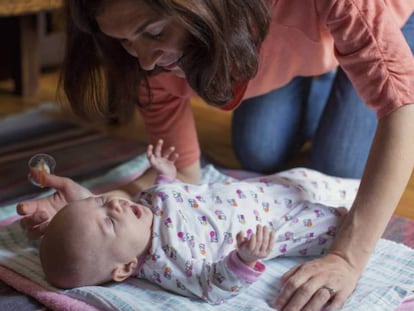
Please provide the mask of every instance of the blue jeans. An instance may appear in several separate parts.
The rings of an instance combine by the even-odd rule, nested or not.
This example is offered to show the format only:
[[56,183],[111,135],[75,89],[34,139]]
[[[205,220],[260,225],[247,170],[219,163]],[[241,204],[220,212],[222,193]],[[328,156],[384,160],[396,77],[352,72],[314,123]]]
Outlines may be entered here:
[[[264,173],[271,173],[285,169],[287,163],[300,149],[305,141],[312,139],[312,145],[310,167],[330,175],[351,178],[360,178],[364,169],[377,124],[376,114],[366,106],[341,68],[334,72],[330,72],[316,78],[312,77],[297,77],[283,87],[263,95],[245,100],[233,113],[232,126],[232,143],[235,152],[244,169]],[[402,30],[412,50],[414,50],[414,13],[404,26]]]

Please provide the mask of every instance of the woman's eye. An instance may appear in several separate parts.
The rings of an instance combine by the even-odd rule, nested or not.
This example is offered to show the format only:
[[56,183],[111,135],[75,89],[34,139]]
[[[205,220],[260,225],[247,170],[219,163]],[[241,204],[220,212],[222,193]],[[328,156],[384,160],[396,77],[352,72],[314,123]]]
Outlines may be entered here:
[[151,36],[156,39],[157,39],[161,38],[163,33],[161,32],[160,32],[156,34],[152,34]]
[[158,29],[150,31],[147,32],[147,36],[153,39],[157,39],[161,38],[163,34],[163,30],[161,29]]

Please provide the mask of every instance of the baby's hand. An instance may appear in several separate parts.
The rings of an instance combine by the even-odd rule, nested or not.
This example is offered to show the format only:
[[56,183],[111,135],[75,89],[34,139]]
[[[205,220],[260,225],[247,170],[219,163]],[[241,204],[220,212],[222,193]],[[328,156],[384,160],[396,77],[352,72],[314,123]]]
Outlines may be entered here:
[[[33,239],[39,239],[44,233],[49,223],[56,213],[64,206],[71,202],[83,199],[93,195],[88,189],[75,182],[71,179],[59,176],[43,173],[42,176],[43,180],[43,184],[45,187],[54,188],[56,191],[51,195],[18,203],[16,207],[18,214],[24,216],[20,221],[21,226],[26,230],[28,238]],[[39,181],[39,175],[34,174],[35,182]]]
[[256,229],[256,233],[252,234],[250,238],[244,237],[244,232],[239,232],[237,235],[238,256],[245,264],[251,267],[255,266],[257,260],[265,258],[269,255],[272,249],[274,241],[274,230],[269,230],[267,226],[257,225]]
[[155,148],[150,144],[147,149],[147,157],[152,167],[156,170],[158,174],[163,175],[168,178],[172,180],[176,178],[177,171],[175,166],[175,162],[179,156],[178,153],[175,153],[175,147],[170,147],[163,155],[162,152],[163,144],[163,140],[159,139]]

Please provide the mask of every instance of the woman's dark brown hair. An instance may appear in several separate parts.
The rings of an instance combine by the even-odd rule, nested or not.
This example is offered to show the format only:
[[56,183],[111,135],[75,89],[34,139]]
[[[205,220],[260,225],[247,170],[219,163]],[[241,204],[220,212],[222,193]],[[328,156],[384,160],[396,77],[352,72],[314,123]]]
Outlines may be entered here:
[[[252,78],[256,74],[258,66],[258,49],[267,33],[270,21],[270,0],[135,0],[142,1],[159,13],[168,16],[173,16],[189,32],[189,39],[180,64],[190,85],[207,103],[219,106],[232,100],[232,84]],[[118,41],[110,38],[101,33],[95,19],[107,0],[68,0],[66,7],[66,20],[67,38],[65,55],[60,82],[74,112],[85,118],[93,118],[107,116],[114,117],[121,121],[128,119],[137,103],[138,84],[146,81],[149,73],[139,68],[139,62],[126,52]],[[151,102],[151,91],[147,88],[148,101],[139,103],[143,107]]]

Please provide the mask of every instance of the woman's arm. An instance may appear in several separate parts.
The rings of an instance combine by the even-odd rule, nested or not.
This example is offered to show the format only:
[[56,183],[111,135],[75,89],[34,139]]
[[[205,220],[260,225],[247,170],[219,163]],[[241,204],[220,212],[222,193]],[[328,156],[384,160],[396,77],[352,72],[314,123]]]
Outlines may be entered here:
[[[32,239],[38,239],[43,235],[50,221],[59,210],[66,204],[75,200],[81,200],[94,194],[87,189],[71,179],[35,171],[31,173],[33,177],[37,182],[42,177],[42,185],[56,189],[55,194],[42,198],[21,202],[16,206],[17,212],[24,217],[21,221],[21,226],[27,230],[27,236]],[[153,167],[149,169],[141,176],[132,182],[117,189],[101,194],[102,195],[110,195],[132,199],[139,193],[146,188],[154,184],[157,173],[163,173],[167,175],[171,178],[177,174],[177,178],[187,182],[198,182],[200,169],[199,161],[181,169],[175,169],[175,162],[178,156],[171,147],[166,151],[162,152],[162,139],[157,145],[154,154],[152,147],[147,149],[147,155],[149,160]],[[154,158],[150,158],[154,155]]]
[[325,304],[328,311],[342,306],[355,288],[358,280],[378,240],[381,236],[402,195],[412,171],[414,160],[414,147],[412,143],[412,135],[414,128],[414,105],[404,105],[413,102],[414,63],[412,53],[396,22],[395,17],[384,2],[361,0],[326,1],[314,0],[321,21],[330,32],[334,39],[336,57],[360,95],[368,105],[376,110],[379,120],[376,133],[357,195],[352,207],[337,235],[329,253],[323,257],[298,266],[287,272],[282,279],[282,289],[274,305],[280,310],[300,310],[305,306],[310,309],[321,309]]
[[23,217],[20,221],[21,226],[26,230],[26,234],[29,239],[39,239],[44,233],[50,221],[61,208],[72,201],[84,199],[93,195],[88,189],[68,178],[53,175],[43,172],[38,171],[36,172],[31,172],[32,176],[37,183],[42,178],[42,185],[46,187],[54,188],[55,192],[48,196],[26,201],[19,202],[16,207],[17,213]]
[[377,241],[381,236],[404,191],[412,172],[414,163],[414,146],[413,142],[414,124],[414,105],[406,105],[387,116],[380,119],[367,163],[356,199],[350,212],[346,218],[344,224],[331,248],[331,252],[342,257],[352,266],[361,272],[374,248]]
[[[381,236],[402,195],[413,169],[414,163],[414,146],[412,138],[414,131],[414,104],[404,106],[387,116],[380,119],[366,167],[356,199],[342,226],[337,234],[329,254],[324,257],[303,264],[287,272],[282,279],[282,288],[275,305],[280,310],[300,310],[305,306],[319,309],[330,300],[325,310],[332,310],[340,308],[353,291],[360,276],[378,240]],[[332,300],[328,291],[323,286],[335,289],[336,292]]]

